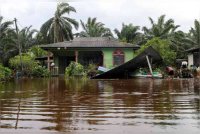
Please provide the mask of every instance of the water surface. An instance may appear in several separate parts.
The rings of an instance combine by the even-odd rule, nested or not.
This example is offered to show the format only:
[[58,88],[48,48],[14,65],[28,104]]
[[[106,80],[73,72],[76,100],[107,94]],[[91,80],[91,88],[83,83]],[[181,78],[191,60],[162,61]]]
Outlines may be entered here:
[[39,133],[52,133],[83,134],[116,134],[133,133],[137,134],[174,133],[178,134],[199,133],[200,129],[200,79],[194,79],[161,80],[143,79],[119,80],[100,80],[72,79],[66,80],[63,78],[56,78],[44,79],[26,79],[0,84],[0,133]]

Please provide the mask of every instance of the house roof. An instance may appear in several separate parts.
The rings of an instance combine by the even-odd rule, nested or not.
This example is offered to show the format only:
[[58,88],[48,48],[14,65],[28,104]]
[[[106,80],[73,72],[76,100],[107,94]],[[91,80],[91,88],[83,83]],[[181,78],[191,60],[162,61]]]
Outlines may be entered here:
[[149,56],[151,59],[152,63],[157,63],[162,61],[162,58],[158,52],[150,46],[151,47],[146,48],[144,51],[134,58],[127,62],[110,70],[106,72],[96,76],[91,79],[112,79],[127,78],[129,74],[133,72],[139,68],[142,67],[148,67],[148,62],[147,64],[146,56]]
[[191,53],[195,52],[199,52],[200,47],[199,49],[199,47],[194,47],[192,48],[191,48],[187,50],[186,51],[186,52]]
[[124,43],[120,42],[116,39],[107,37],[78,37],[80,38],[75,38],[74,40],[50,44],[45,45],[41,45],[40,47],[45,49],[56,48],[131,48],[136,49],[140,48],[140,46],[128,43]]

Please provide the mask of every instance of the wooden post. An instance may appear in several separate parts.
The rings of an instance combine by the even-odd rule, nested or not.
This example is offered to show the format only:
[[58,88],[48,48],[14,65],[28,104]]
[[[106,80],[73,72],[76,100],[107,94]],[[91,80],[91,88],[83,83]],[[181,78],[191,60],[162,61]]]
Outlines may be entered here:
[[149,68],[150,72],[153,78],[153,73],[150,61],[149,62],[149,58],[147,54],[146,57]]
[[79,51],[75,50],[75,62],[78,63],[78,52]]
[[48,70],[50,71],[50,52],[48,52],[47,63]]
[[105,67],[104,62],[104,55],[103,51],[101,51],[102,55],[102,59],[103,63],[102,61],[102,66]]
[[15,17],[14,19],[16,30],[17,38],[17,42],[19,50],[20,60],[21,68],[21,72],[23,75],[23,70],[22,57],[22,47],[19,40],[19,33],[17,24],[17,20]]

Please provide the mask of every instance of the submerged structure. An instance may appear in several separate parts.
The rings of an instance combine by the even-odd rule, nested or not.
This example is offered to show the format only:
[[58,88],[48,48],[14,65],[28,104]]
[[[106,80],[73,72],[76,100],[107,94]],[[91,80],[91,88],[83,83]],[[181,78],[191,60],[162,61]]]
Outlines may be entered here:
[[152,75],[152,64],[161,62],[162,60],[162,58],[159,53],[152,48],[153,47],[149,47],[146,49],[140,54],[131,60],[121,65],[106,72],[101,74],[94,77],[92,78],[95,79],[116,79],[129,78],[131,73],[138,69],[142,67],[149,67],[149,69]]
[[58,74],[64,74],[65,70],[65,68],[69,65],[71,61],[74,61],[83,64],[81,65],[95,64],[99,66],[102,66],[106,68],[111,69],[115,67],[125,63],[133,58],[136,50],[140,48],[138,45],[134,45],[129,43],[124,43],[120,42],[116,39],[107,37],[84,37],[82,38],[77,38],[73,39],[75,40],[56,43],[45,45],[41,45],[40,47],[52,53],[53,53],[53,61],[49,60],[48,65],[48,69],[49,67],[52,63],[50,62],[53,62],[54,68],[58,68]]
[[196,48],[192,48],[185,51],[188,53],[188,66],[191,67],[189,66],[194,66],[199,67],[200,65],[200,48],[198,47],[194,47]]

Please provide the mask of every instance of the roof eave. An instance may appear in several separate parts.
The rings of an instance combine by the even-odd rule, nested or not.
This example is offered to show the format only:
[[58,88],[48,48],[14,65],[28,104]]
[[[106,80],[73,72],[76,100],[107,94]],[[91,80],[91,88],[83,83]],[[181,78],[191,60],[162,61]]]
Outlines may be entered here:
[[59,46],[53,47],[41,46],[41,48],[139,48],[141,47],[133,46],[125,46],[127,47],[121,46],[116,46],[112,47],[114,46],[108,47],[110,46],[106,47],[88,47],[90,46],[84,47],[79,47],[81,46],[75,47],[69,47]]

